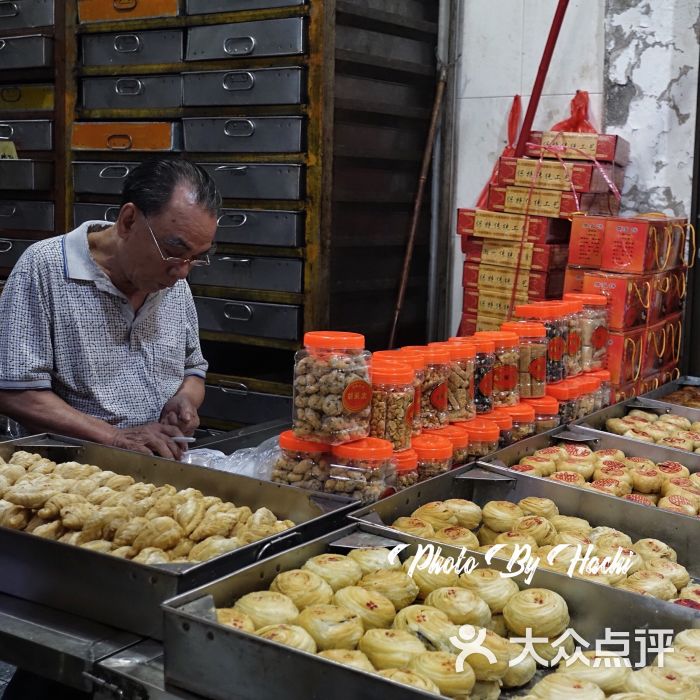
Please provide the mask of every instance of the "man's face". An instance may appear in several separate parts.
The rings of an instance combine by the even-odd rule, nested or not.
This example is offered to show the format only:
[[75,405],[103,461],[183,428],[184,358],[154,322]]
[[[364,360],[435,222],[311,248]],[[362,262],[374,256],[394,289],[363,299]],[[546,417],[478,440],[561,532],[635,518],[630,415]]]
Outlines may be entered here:
[[131,284],[141,292],[152,293],[172,286],[179,280],[187,277],[192,266],[187,263],[169,261],[162,258],[193,259],[208,252],[212,246],[217,227],[217,218],[195,203],[190,188],[181,184],[175,190],[170,202],[159,214],[146,217],[138,208],[132,205],[126,205],[123,220],[122,238],[126,241],[126,259],[124,271]]

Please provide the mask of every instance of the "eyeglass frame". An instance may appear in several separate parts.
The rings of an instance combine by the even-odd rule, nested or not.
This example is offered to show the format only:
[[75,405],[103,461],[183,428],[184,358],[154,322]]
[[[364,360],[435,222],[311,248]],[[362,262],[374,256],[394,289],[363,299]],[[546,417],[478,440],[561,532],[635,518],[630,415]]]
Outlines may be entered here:
[[160,255],[163,261],[168,264],[187,265],[190,267],[210,266],[210,259],[209,255],[215,250],[215,245],[212,245],[208,253],[204,253],[202,257],[188,259],[174,256],[166,256],[163,251],[153,231],[147,216],[143,214],[144,220]]

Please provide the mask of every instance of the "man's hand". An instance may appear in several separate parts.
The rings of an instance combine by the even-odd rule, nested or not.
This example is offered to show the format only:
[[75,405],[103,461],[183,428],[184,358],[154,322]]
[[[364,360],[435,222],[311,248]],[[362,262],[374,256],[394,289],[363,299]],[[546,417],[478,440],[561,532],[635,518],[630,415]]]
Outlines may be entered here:
[[185,393],[174,395],[166,404],[161,412],[160,423],[166,426],[175,426],[181,431],[183,435],[191,436],[200,423],[197,409],[190,399]]
[[119,448],[141,452],[145,454],[154,454],[167,458],[179,460],[184,448],[170,438],[182,436],[182,432],[178,427],[161,423],[149,423],[138,427],[128,428],[118,430],[113,440],[112,445]]

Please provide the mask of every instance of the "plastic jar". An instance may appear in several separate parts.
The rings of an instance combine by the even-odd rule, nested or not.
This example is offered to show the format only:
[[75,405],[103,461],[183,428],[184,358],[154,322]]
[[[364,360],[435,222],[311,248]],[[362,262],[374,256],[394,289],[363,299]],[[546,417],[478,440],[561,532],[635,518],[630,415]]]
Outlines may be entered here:
[[500,436],[500,430],[498,425],[490,420],[479,418],[459,424],[469,435],[469,450],[471,459],[479,459],[488,455],[497,450]]
[[514,443],[512,434],[513,424],[513,418],[502,408],[496,408],[489,413],[484,415],[483,418],[496,424],[499,429],[499,442],[498,447],[501,449]]
[[559,412],[559,402],[552,396],[546,396],[541,398],[525,400],[525,402],[533,408],[535,412],[535,433],[540,434],[559,427],[561,419]]
[[524,403],[520,403],[513,406],[502,409],[507,412],[513,419],[512,436],[512,441],[517,442],[528,438],[535,434],[535,409]]
[[546,337],[548,342],[547,351],[547,361],[546,378],[547,384],[553,384],[562,381],[566,378],[564,359],[568,349],[568,338],[569,326],[561,307],[549,302],[536,303],[517,306],[514,314],[519,318],[530,321],[540,322],[546,327]]
[[440,347],[432,347],[410,346],[406,349],[418,350],[422,351],[425,364],[425,368],[423,380],[421,387],[421,424],[423,430],[438,428],[448,424],[447,406],[448,384],[450,365],[450,355],[447,349]]
[[565,356],[565,371],[567,377],[577,377],[583,373],[582,349],[583,303],[575,300],[558,302],[562,305],[568,327],[568,337],[567,350]]
[[308,332],[304,336],[304,348],[296,353],[294,373],[294,415],[293,428],[295,435],[301,439],[335,445],[364,438],[369,435],[371,395],[370,373],[369,369],[370,353],[364,349],[365,339],[361,334],[327,331]]
[[418,470],[418,457],[414,449],[410,449],[394,453],[394,458],[396,469],[396,489],[401,490],[408,488],[418,483],[419,479]]
[[414,391],[414,371],[408,364],[394,361],[384,358],[372,359],[372,398],[370,424],[370,436],[389,441],[396,452],[410,448],[413,425]]
[[395,467],[391,442],[377,438],[369,437],[352,443],[333,446],[331,453],[331,464],[329,476],[324,485],[324,491],[352,498],[366,503],[376,501],[395,485]]
[[600,380],[589,375],[585,375],[577,379],[578,384],[581,389],[581,395],[579,400],[577,416],[579,419],[587,416],[595,412],[596,408],[596,396],[600,389],[601,384]]
[[607,365],[609,333],[608,300],[604,295],[590,294],[569,293],[564,295],[564,300],[577,301],[583,304],[581,327],[581,337],[582,367],[584,372],[590,372],[604,369]]
[[548,344],[547,337],[547,331],[544,325],[540,323],[523,321],[512,321],[504,323],[501,327],[503,331],[516,333],[519,338],[519,391],[521,400],[527,398],[539,398],[546,395],[547,349]]
[[475,355],[474,386],[476,413],[481,414],[490,412],[494,408],[493,399],[493,373],[495,362],[495,341],[474,337]]
[[465,430],[457,425],[450,425],[443,428],[427,431],[426,434],[435,436],[449,440],[453,446],[452,461],[453,468],[465,464],[469,461],[469,435]]
[[493,402],[494,408],[514,405],[519,402],[519,337],[516,333],[497,331],[485,331],[475,334],[475,338],[485,338],[494,341],[495,357],[493,375]]
[[474,378],[476,357],[476,348],[473,338],[450,338],[447,344],[460,344],[466,347],[466,365],[467,377],[469,381],[467,396],[467,406],[463,420],[470,420],[476,417],[475,392],[475,382]]
[[386,352],[394,352],[398,353],[402,356],[402,360],[410,364],[414,370],[414,403],[413,416],[412,435],[416,436],[421,434],[422,430],[421,404],[422,388],[423,382],[425,378],[425,361],[423,349],[410,348],[406,347],[396,351],[383,351]]
[[274,463],[271,477],[271,481],[295,486],[313,491],[323,491],[325,482],[329,476],[330,462],[330,445],[298,439],[290,429],[279,436],[279,453]]
[[474,365],[476,352],[473,344],[443,342],[445,343],[431,343],[428,347],[442,347],[450,353],[450,367],[448,383],[448,401],[447,410],[449,422],[453,422],[467,420],[475,416],[475,410],[473,397]]
[[424,434],[414,439],[413,444],[413,449],[416,453],[418,460],[418,478],[420,482],[450,471],[452,464],[453,445],[448,439],[429,434]]
[[611,382],[611,373],[607,370],[600,370],[590,374],[601,381],[601,385],[596,400],[596,410],[600,410],[609,406],[614,402],[612,385]]
[[559,411],[560,425],[565,425],[575,420],[577,409],[577,401],[578,395],[572,392],[570,385],[566,382],[550,386],[547,389],[548,396],[550,396],[557,400],[559,404]]

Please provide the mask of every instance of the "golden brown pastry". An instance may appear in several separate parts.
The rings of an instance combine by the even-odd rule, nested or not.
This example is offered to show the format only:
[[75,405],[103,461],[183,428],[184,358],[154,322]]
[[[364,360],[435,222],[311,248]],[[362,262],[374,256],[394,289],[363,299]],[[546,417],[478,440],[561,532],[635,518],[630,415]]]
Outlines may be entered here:
[[[485,637],[481,645],[485,649],[491,652],[496,661],[490,660],[484,655],[477,653],[465,655],[466,661],[472,668],[477,680],[482,681],[499,681],[507,672],[510,659],[508,640],[488,629],[484,629]],[[477,633],[481,632],[480,628],[475,628]]]
[[[419,597],[424,599],[433,591],[439,588],[459,585],[459,576],[452,570],[444,571],[445,558],[439,557],[429,567],[422,568],[426,562],[424,561],[417,565],[413,570],[411,575],[419,589]],[[406,573],[411,572],[412,567],[415,557],[411,557],[403,563],[403,568]],[[433,564],[440,570],[432,572]]]
[[439,529],[431,539],[441,543],[459,547],[465,547],[469,549],[476,549],[479,545],[479,541],[476,535],[470,530],[464,527],[458,526],[450,526]]
[[687,629],[680,632],[675,636],[672,645],[674,649],[678,646],[686,647],[695,651],[696,653],[700,653],[700,628],[695,628],[691,629]]
[[680,512],[686,515],[693,516],[697,515],[697,511],[698,509],[695,501],[679,494],[675,494],[661,498],[657,504],[660,509],[667,509],[676,512]]
[[106,480],[103,485],[116,491],[125,491],[127,488],[135,483],[133,477],[126,475],[115,474]]
[[391,526],[393,528],[411,535],[428,539],[432,539],[435,533],[433,526],[429,523],[419,518],[411,517],[400,517],[393,522]]
[[217,620],[220,624],[250,633],[255,633],[255,626],[252,619],[246,614],[235,608],[217,608],[216,611]]
[[536,455],[528,457],[524,457],[519,464],[534,468],[536,475],[544,477],[550,476],[556,472],[556,465],[558,460]]
[[499,636],[504,638],[508,638],[509,632],[505,623],[505,620],[502,614],[494,614],[487,628]]
[[85,496],[88,503],[98,506],[105,505],[106,501],[111,499],[120,493],[106,486],[102,486],[97,488]]
[[188,561],[195,562],[207,561],[211,559],[225,554],[241,547],[241,541],[234,537],[229,538],[218,536],[213,536],[202,541],[191,547],[187,556]]
[[495,544],[497,538],[500,533],[497,532],[485,525],[481,525],[478,531],[477,535],[480,546],[489,546]]
[[146,518],[140,517],[136,517],[130,519],[119,527],[116,531],[113,540],[116,546],[131,546],[139,534],[148,523],[149,522]]
[[223,511],[213,512],[209,509],[204,516],[198,525],[194,529],[189,536],[193,541],[198,542],[213,536],[217,536],[228,537],[237,523],[235,516],[231,513]]
[[650,595],[663,600],[670,600],[676,596],[676,588],[670,580],[658,573],[645,570],[634,573],[624,581],[616,586],[620,588]]
[[392,602],[382,594],[359,586],[350,586],[337,591],[333,596],[333,603],[357,615],[361,620],[365,631],[374,628],[389,628],[396,617],[396,610]]
[[676,588],[679,591],[690,583],[690,575],[685,567],[675,562],[662,558],[646,559],[644,567],[647,571],[655,572],[660,574],[671,581]]
[[55,520],[38,526],[34,529],[32,534],[47,539],[54,540],[58,540],[65,531],[60,520]]
[[354,561],[360,566],[363,576],[370,573],[384,569],[401,570],[401,562],[397,560],[389,562],[390,549],[379,547],[370,547],[368,548],[360,548],[351,550],[347,556]]
[[511,579],[503,577],[499,571],[486,568],[478,568],[472,572],[463,574],[459,577],[459,585],[470,590],[486,602],[492,613],[501,613],[509,599],[519,591],[518,585]]
[[58,517],[62,508],[68,505],[86,502],[85,498],[81,495],[69,493],[58,493],[47,500],[43,507],[38,513],[41,518],[48,519],[52,519]]
[[556,466],[557,472],[570,472],[578,474],[586,481],[590,480],[594,474],[596,463],[592,461],[588,462],[568,459],[558,462]]
[[183,529],[185,536],[189,537],[202,521],[206,511],[203,499],[199,498],[192,498],[176,505],[173,512],[173,517]]
[[311,636],[304,628],[297,625],[281,624],[274,624],[260,628],[256,633],[258,636],[271,641],[306,652],[315,654],[317,650],[317,646],[314,640]]
[[488,627],[491,622],[492,616],[488,605],[472,591],[461,587],[444,587],[432,591],[425,600],[425,605],[433,607],[445,613],[451,622],[456,625],[470,624],[481,627]]
[[78,539],[80,535],[80,531],[68,531],[63,534],[58,540],[60,542],[73,545],[79,545]]
[[[85,521],[81,531],[80,542],[86,542],[97,539],[113,540],[115,535],[119,528],[126,524],[130,519],[130,515],[126,508],[122,507],[103,507],[93,511]],[[139,547],[135,547],[137,552],[145,546],[159,546],[154,542]]]
[[419,588],[412,578],[402,570],[380,570],[362,577],[357,585],[382,594],[392,602],[396,610],[402,609],[415,601],[419,593]]
[[498,533],[505,532],[513,530],[517,521],[525,515],[521,508],[517,504],[506,501],[491,501],[485,505],[482,511],[482,518],[485,525],[491,530]]
[[677,562],[677,554],[672,548],[659,540],[652,538],[645,538],[637,541],[632,547],[645,560],[656,558],[664,558],[674,562]]
[[170,495],[163,495],[155,500],[149,509],[144,513],[144,517],[151,519],[158,517],[173,517],[175,513],[175,509],[180,502],[177,500],[176,496]]
[[666,650],[663,655],[657,656],[652,665],[659,666],[665,670],[669,670],[679,674],[693,681],[700,689],[700,651],[692,647],[676,643],[672,646],[673,651]]
[[526,516],[530,515],[537,516],[549,519],[555,516],[559,515],[559,510],[556,504],[550,499],[531,496],[521,500],[518,504]]
[[271,591],[258,591],[244,595],[235,602],[234,609],[246,614],[253,622],[256,629],[275,624],[293,624],[300,613],[290,598],[280,593]]
[[598,450],[593,453],[595,458],[598,463],[603,463],[607,461],[621,461],[625,459],[625,454],[621,450],[613,448]]
[[425,645],[428,650],[443,651],[449,651],[453,649],[450,639],[458,634],[458,627],[452,623],[446,613],[427,605],[411,605],[399,611],[394,620],[392,627],[396,629],[401,629],[409,632],[415,636]]
[[512,531],[510,532],[500,533],[496,538],[494,544],[517,545],[529,545],[534,552],[538,547],[536,540],[531,535],[516,531]]
[[503,610],[505,621],[509,630],[517,635],[524,636],[529,629],[534,637],[553,637],[560,634],[566,630],[570,621],[567,603],[559,594],[547,589],[537,588],[531,588],[519,592],[510,598]]
[[412,513],[412,517],[420,519],[432,525],[435,530],[458,524],[458,519],[451,509],[441,501],[433,501],[425,504],[417,509]]
[[[375,669],[365,654],[358,650],[337,649],[323,650],[317,655],[331,661],[352,667],[358,670],[374,673]],[[380,674],[387,672],[380,672]]]
[[553,542],[554,546],[562,544],[571,545],[575,547],[580,545],[584,551],[593,543],[588,537],[578,532],[563,532],[556,535]]
[[630,674],[627,684],[627,691],[645,693],[647,698],[677,698],[681,700],[697,700],[700,693],[694,682],[678,673],[668,669],[650,666]]
[[25,468],[23,466],[16,464],[2,464],[0,467],[0,476],[7,480],[10,485],[15,484],[21,477],[25,476],[26,472]]
[[631,548],[621,547],[612,547],[607,549],[598,547],[595,554],[599,559],[608,558],[612,561],[617,554],[619,559],[623,561],[629,567],[625,570],[628,576],[643,569],[645,565],[644,559]]
[[481,523],[482,513],[481,508],[474,502],[464,499],[453,498],[443,501],[444,505],[450,509],[456,517],[458,526],[474,529]]
[[181,539],[173,548],[167,551],[171,561],[175,559],[183,558],[187,559],[188,555],[194,547],[195,543],[188,539]]
[[30,466],[35,462],[43,458],[41,455],[34,453],[29,453],[23,450],[19,450],[14,452],[9,461],[10,464],[16,464],[26,468]]
[[335,605],[312,605],[304,609],[299,615],[295,623],[305,629],[315,641],[319,650],[332,649],[355,649],[364,633],[363,623],[359,616],[343,607]]
[[558,533],[567,532],[578,532],[587,536],[593,529],[589,522],[585,519],[571,516],[558,515],[550,518],[550,521],[557,531]]
[[113,544],[106,540],[93,540],[91,541],[79,543],[80,547],[101,553],[110,554],[113,548]]
[[537,665],[531,654],[524,652],[524,647],[518,644],[512,642],[508,642],[509,666],[505,674],[502,679],[503,687],[508,689],[521,687],[528,684],[534,677],[537,671]]
[[424,691],[437,694],[441,693],[438,687],[434,682],[415,672],[405,669],[390,668],[384,670],[378,671],[378,675],[385,679]]
[[123,547],[118,547],[110,552],[111,555],[119,558],[130,559],[133,557],[134,553],[131,547],[127,546],[121,546]]
[[461,672],[456,671],[457,656],[447,652],[426,652],[413,657],[408,664],[409,669],[423,677],[427,678],[437,685],[441,694],[450,697],[464,696],[469,697],[476,681],[475,674],[469,663],[465,663]]
[[538,700],[605,700],[605,695],[599,687],[590,681],[581,680],[562,674],[556,673],[548,676],[535,685],[531,692],[532,697]]
[[151,496],[155,489],[156,488],[154,484],[140,482],[136,482],[124,489],[124,493],[132,497],[136,500],[140,500],[149,496]]
[[544,642],[533,642],[533,649],[536,654],[535,661],[540,664],[540,659],[550,666],[555,658],[561,658],[562,652],[567,657],[573,656],[575,649],[574,641],[570,635],[562,642],[561,637],[553,637]]
[[270,586],[270,590],[281,593],[289,597],[300,611],[312,604],[330,604],[333,599],[333,590],[327,582],[312,571],[299,569],[295,569],[280,573],[275,578]]
[[572,471],[558,471],[549,478],[553,481],[576,487],[585,487],[586,483],[586,479],[579,473]]
[[0,526],[12,529],[22,530],[26,527],[31,517],[28,509],[2,499],[0,502]]
[[413,657],[426,652],[425,646],[412,634],[404,630],[388,629],[373,629],[367,631],[359,641],[359,650],[365,654],[376,669],[381,670],[409,666]]
[[540,516],[525,516],[517,521],[515,525],[514,530],[519,533],[530,536],[535,540],[538,546],[545,546],[553,543],[557,533],[550,521]]
[[21,481],[8,488],[3,495],[3,499],[21,507],[37,510],[43,507],[50,498],[62,490],[63,480],[38,479],[31,482],[27,482]]
[[54,473],[58,476],[68,479],[85,479],[99,472],[99,468],[93,465],[81,464],[73,461],[60,463],[55,466]]
[[146,547],[133,557],[132,561],[148,565],[153,565],[169,563],[170,562],[170,558],[166,552],[159,548],[155,547]]
[[175,546],[184,535],[182,528],[171,518],[163,516],[148,521],[145,525],[132,544],[133,548],[138,551],[147,547],[156,547],[165,550],[170,549]]
[[30,472],[45,474],[51,474],[55,471],[56,463],[46,458],[42,458],[37,460],[27,467],[27,473],[32,473]]
[[629,667],[624,664],[625,659],[619,659],[619,665],[614,664],[609,655],[597,657],[595,650],[582,653],[585,660],[578,658],[572,658],[561,661],[558,666],[557,672],[579,680],[592,682],[603,690],[606,695],[619,692],[624,692],[627,686],[627,682],[632,671]]
[[632,540],[628,535],[612,528],[604,527],[594,528],[587,537],[598,547],[605,549],[620,547],[632,547]]
[[657,493],[661,491],[663,481],[660,472],[654,468],[642,467],[644,468],[635,468],[631,469],[630,473],[632,480],[633,489],[641,493]]
[[362,577],[362,570],[357,562],[344,555],[329,553],[319,555],[311,558],[303,565],[302,569],[310,571],[318,575],[330,585],[334,592],[339,590],[348,586],[354,586]]

